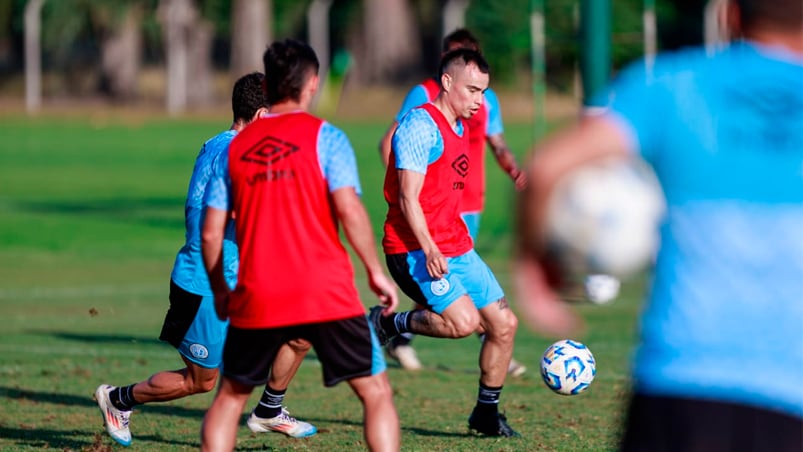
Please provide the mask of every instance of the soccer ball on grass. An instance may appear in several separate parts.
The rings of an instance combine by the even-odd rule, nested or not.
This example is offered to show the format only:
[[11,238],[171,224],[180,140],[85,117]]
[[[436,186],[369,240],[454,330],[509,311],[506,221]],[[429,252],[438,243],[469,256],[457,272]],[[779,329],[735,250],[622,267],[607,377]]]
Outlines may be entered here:
[[549,346],[541,357],[541,373],[544,383],[554,392],[563,395],[574,395],[584,392],[593,381],[596,373],[596,364],[593,356],[588,347],[580,342],[569,340],[561,340]]

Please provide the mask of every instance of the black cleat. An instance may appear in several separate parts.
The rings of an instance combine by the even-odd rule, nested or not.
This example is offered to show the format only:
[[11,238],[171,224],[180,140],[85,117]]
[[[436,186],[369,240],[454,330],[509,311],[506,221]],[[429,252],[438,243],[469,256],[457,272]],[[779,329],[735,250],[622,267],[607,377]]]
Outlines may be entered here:
[[470,430],[474,430],[483,435],[495,437],[520,437],[521,435],[510,427],[506,421],[506,417],[502,414],[498,413],[491,415],[484,415],[478,414],[476,408],[472,413],[468,421]]
[[368,316],[368,321],[373,327],[374,331],[378,339],[380,346],[384,346],[388,344],[393,337],[394,336],[389,336],[382,326],[381,323],[382,312],[384,308],[381,306],[375,306],[370,309]]

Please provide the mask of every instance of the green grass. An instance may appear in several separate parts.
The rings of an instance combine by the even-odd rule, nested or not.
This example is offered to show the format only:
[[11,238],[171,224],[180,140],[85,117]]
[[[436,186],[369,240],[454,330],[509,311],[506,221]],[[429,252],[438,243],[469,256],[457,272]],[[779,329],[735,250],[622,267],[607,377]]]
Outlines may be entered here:
[[[202,142],[227,126],[227,119],[185,121],[157,119],[133,122],[76,118],[4,118],[0,124],[0,315],[4,324],[0,334],[0,450],[102,450],[114,443],[106,436],[92,394],[98,383],[131,384],[161,370],[182,367],[176,351],[156,339],[166,310],[169,275],[175,252],[183,242],[183,201],[194,158]],[[524,377],[506,382],[501,405],[522,438],[508,441],[467,435],[466,420],[476,397],[478,374],[476,366],[479,341],[473,337],[460,340],[417,339],[415,343],[426,369],[412,374],[391,365],[389,372],[402,425],[402,450],[414,451],[537,450],[541,451],[610,450],[616,446],[621,410],[628,391],[627,368],[641,286],[639,281],[624,285],[622,297],[610,306],[577,305],[589,328],[583,339],[593,351],[598,363],[598,376],[588,392],[578,397],[558,397],[544,386],[537,371],[540,354],[552,340],[534,334],[522,324],[517,336],[515,356],[530,368]],[[363,450],[361,407],[346,385],[324,389],[317,360],[311,354],[290,386],[286,402],[294,414],[319,426],[319,435],[298,441],[278,435],[252,435],[241,422],[237,450]],[[169,403],[143,406],[132,416],[133,450],[192,450],[198,447],[200,422],[213,394],[205,394]],[[488,207],[482,219],[478,248],[510,295],[509,261],[513,187],[488,157]],[[334,123],[346,130],[358,154],[365,201],[378,237],[385,212],[380,188],[383,174],[376,147],[386,123]],[[521,156],[533,137],[527,125],[507,124],[506,138]],[[366,304],[374,304],[358,267],[358,284]],[[249,405],[258,399],[256,390]]]

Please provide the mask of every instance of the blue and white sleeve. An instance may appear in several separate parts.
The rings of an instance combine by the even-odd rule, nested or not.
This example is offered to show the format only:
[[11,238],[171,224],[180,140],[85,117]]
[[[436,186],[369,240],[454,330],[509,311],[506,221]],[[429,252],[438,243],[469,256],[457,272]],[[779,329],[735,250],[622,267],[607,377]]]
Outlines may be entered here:
[[413,109],[402,121],[393,136],[392,142],[395,158],[395,168],[414,171],[419,173],[426,174],[428,165],[436,160],[443,152],[443,140],[436,124],[427,111],[423,109]]
[[212,163],[212,173],[205,192],[204,203],[206,206],[221,210],[231,210],[232,206],[231,201],[231,182],[229,173],[228,154],[228,147],[214,159]]
[[402,118],[411,110],[430,101],[426,89],[420,84],[414,87],[410,90],[405,98],[399,111],[395,119],[397,122],[401,122]]
[[318,155],[322,173],[327,181],[330,192],[346,187],[353,187],[357,193],[361,195],[361,190],[355,153],[345,133],[328,122],[323,122],[318,137]]
[[490,87],[484,93],[485,100],[488,113],[486,132],[486,136],[492,136],[504,133],[502,118],[501,109],[497,95]]

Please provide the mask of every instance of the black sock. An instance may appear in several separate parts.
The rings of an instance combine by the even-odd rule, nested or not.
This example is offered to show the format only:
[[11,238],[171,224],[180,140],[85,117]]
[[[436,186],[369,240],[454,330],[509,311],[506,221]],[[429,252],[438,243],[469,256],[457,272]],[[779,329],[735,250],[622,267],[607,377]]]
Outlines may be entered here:
[[475,410],[478,414],[489,415],[496,415],[498,412],[498,405],[501,393],[503,387],[490,387],[486,386],[480,382],[476,406]]
[[276,417],[281,413],[283,400],[285,396],[286,390],[275,390],[268,385],[267,384],[258,404],[254,409],[254,413],[256,416],[264,419]]
[[110,401],[115,408],[125,411],[129,411],[133,409],[133,407],[139,404],[141,404],[134,399],[133,392],[134,384],[128,386],[115,388],[109,394]]
[[395,336],[403,333],[410,332],[411,314],[416,311],[407,311],[399,313],[392,314],[389,316],[380,318],[380,323],[384,331],[390,336]]

